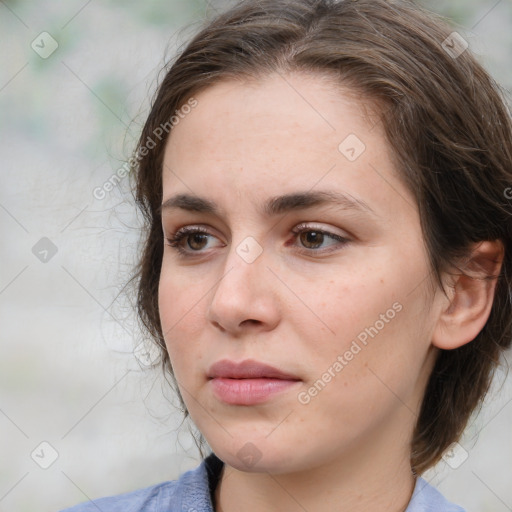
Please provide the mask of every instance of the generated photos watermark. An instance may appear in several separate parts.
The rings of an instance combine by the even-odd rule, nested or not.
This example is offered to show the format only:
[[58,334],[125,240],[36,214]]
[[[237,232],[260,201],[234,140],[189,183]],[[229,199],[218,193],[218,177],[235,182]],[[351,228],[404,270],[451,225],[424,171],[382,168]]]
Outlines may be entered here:
[[305,391],[298,392],[297,399],[301,404],[306,405],[324,389],[363,349],[367,346],[369,341],[377,336],[396,316],[403,308],[402,303],[396,302],[385,313],[380,314],[379,318],[373,325],[362,330],[352,342],[348,349],[342,355],[338,355],[336,359],[316,381]]
[[130,172],[137,162],[141,160],[148,155],[151,150],[155,148],[162,139],[169,134],[170,130],[175,126],[191,112],[193,108],[197,107],[198,101],[192,97],[164,123],[153,130],[152,136],[148,136],[144,144],[140,146],[134,156],[133,156],[119,168],[100,186],[94,188],[93,193],[94,198],[101,201],[107,197],[109,193],[113,191]]

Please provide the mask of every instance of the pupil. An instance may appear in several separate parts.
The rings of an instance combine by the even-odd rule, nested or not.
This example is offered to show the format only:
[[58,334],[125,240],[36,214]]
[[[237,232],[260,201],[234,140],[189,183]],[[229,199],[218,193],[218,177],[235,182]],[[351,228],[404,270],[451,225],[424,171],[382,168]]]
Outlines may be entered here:
[[321,244],[323,240],[323,234],[320,232],[312,231],[308,231],[304,233],[303,234],[303,242],[305,242],[305,245],[311,244],[316,246],[317,245],[321,245]]
[[[207,235],[197,233],[193,234],[191,239],[189,239],[189,246],[193,249],[200,249],[202,248],[204,244],[202,246],[201,241],[205,242],[206,236]],[[199,246],[200,247],[194,247],[194,242],[198,242]]]

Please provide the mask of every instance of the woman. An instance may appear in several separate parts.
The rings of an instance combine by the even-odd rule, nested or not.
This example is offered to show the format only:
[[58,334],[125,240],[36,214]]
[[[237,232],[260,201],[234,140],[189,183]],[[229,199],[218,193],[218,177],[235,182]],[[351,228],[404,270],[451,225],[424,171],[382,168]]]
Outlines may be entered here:
[[486,392],[502,351],[510,345],[511,309],[509,290],[511,266],[510,203],[503,194],[512,181],[512,131],[510,119],[497,86],[470,54],[464,39],[438,18],[407,1],[251,0],[237,4],[204,27],[175,61],[162,82],[133,159],[137,201],[149,224],[139,275],[139,315],[161,348],[165,368],[173,377],[182,404],[213,451],[200,465],[176,481],[76,506],[69,511],[296,511],[461,511],[419,476],[452,448]]

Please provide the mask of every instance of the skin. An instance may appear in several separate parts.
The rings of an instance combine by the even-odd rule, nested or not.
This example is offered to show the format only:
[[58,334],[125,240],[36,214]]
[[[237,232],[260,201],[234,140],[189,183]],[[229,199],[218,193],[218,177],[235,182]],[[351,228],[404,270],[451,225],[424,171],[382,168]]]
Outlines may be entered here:
[[[163,177],[163,201],[179,193],[194,194],[215,202],[221,210],[220,216],[165,207],[162,214],[163,236],[169,239],[182,226],[200,226],[209,234],[204,240],[190,236],[180,243],[190,254],[183,258],[166,240],[159,289],[159,308],[165,340],[179,388],[192,419],[225,466],[216,493],[216,511],[366,511],[372,509],[404,511],[416,483],[409,464],[411,436],[438,347],[454,348],[473,339],[488,319],[494,290],[492,282],[469,286],[465,280],[451,281],[448,296],[430,286],[430,269],[414,199],[399,179],[381,126],[368,112],[372,109],[351,91],[337,88],[319,76],[291,72],[284,77],[272,74],[257,82],[223,81],[195,95],[199,105],[173,128],[165,150]],[[214,395],[206,377],[210,365],[223,358],[239,361],[252,358],[298,376],[300,383],[262,404],[249,406],[225,404]],[[339,208],[331,204],[266,218],[259,210],[269,198],[293,192],[331,190],[365,202],[373,214]],[[298,393],[308,391],[365,330],[397,303],[402,307],[354,357],[305,405],[298,400]],[[337,149],[350,134],[356,134],[367,149],[353,162]],[[321,230],[348,238],[343,244],[325,235],[317,244],[291,232],[300,223],[308,223],[306,233]],[[247,237],[255,238],[263,252],[250,264],[236,250]],[[487,242],[478,247],[481,269],[489,258],[496,262],[498,247]],[[256,459],[250,465],[236,453],[241,449],[252,450]]]

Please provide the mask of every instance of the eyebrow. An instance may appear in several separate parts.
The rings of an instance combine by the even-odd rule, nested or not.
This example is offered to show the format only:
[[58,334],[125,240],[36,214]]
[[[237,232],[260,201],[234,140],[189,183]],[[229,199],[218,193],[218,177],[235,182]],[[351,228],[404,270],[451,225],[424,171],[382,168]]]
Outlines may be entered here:
[[[336,206],[343,210],[354,210],[363,213],[367,213],[377,216],[373,209],[365,202],[346,194],[330,191],[308,191],[304,192],[297,192],[273,197],[266,201],[261,212],[264,215],[270,217],[293,211],[301,210],[319,206]],[[212,214],[217,216],[221,216],[221,210],[215,202],[192,194],[177,194],[164,201],[160,207],[160,211],[175,209],[181,209],[186,211]]]

